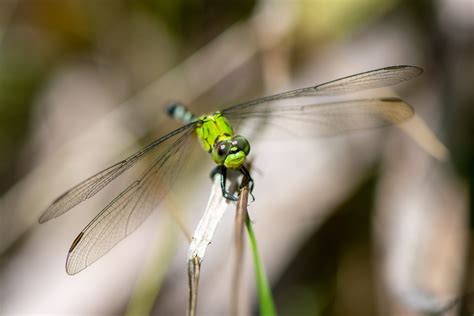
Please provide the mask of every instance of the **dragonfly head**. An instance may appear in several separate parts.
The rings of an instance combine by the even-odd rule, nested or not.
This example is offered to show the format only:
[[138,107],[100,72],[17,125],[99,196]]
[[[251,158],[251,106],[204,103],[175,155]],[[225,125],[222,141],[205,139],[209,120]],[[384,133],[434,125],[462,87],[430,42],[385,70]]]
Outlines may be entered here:
[[250,151],[250,144],[245,137],[237,135],[229,139],[223,140],[217,143],[214,147],[212,151],[212,158],[217,165],[223,165],[227,168],[232,169],[239,169],[244,163],[246,158]]

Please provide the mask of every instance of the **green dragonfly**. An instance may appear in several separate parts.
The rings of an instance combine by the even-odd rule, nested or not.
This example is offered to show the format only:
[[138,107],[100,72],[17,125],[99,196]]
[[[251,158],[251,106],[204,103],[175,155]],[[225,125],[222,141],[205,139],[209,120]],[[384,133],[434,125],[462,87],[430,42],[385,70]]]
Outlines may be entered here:
[[[418,76],[424,71],[414,66],[400,65],[373,70],[345,77],[314,86],[299,89],[261,98],[232,106],[208,115],[196,116],[177,103],[168,109],[170,115],[185,122],[184,126],[168,133],[127,158],[103,170],[78,184],[61,195],[49,205],[38,221],[44,223],[65,213],[80,203],[92,197],[120,175],[145,157],[154,157],[151,164],[141,177],[132,183],[106,206],[82,231],[73,242],[69,250],[66,262],[66,270],[68,274],[76,274],[100,258],[124,238],[137,229],[157,206],[168,192],[178,172],[182,167],[191,147],[189,143],[196,135],[204,150],[208,152],[217,166],[215,170],[223,175],[221,183],[223,196],[230,200],[235,200],[235,196],[226,191],[225,184],[226,169],[239,171],[253,186],[253,181],[244,164],[250,152],[250,143],[244,136],[235,134],[233,128],[250,120],[259,125],[272,124],[296,137],[309,136],[333,135],[349,131],[401,123],[413,115],[413,109],[399,98],[377,98],[337,101],[318,103],[289,105],[287,100],[304,97],[335,96],[370,89],[391,86]],[[304,125],[315,128],[304,129]]]

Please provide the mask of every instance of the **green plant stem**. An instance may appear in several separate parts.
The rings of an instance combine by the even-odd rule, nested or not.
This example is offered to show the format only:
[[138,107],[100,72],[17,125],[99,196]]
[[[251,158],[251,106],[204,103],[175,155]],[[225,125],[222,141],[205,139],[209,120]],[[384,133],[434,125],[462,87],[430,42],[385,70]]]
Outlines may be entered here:
[[245,221],[253,256],[257,286],[258,296],[259,297],[260,315],[265,316],[271,316],[276,315],[276,309],[275,309],[271,292],[265,272],[264,267],[258,252],[257,244],[255,234],[249,216],[245,216]]

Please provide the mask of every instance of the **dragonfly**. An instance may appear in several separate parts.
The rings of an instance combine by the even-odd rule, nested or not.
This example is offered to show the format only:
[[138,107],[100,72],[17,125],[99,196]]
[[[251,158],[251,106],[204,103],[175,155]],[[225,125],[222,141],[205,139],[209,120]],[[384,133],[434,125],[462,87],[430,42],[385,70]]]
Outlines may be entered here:
[[78,273],[102,257],[119,242],[136,230],[159,205],[168,192],[184,162],[189,155],[191,140],[197,138],[203,149],[209,153],[216,166],[216,171],[222,174],[221,180],[222,193],[225,198],[235,201],[236,197],[225,189],[225,177],[227,169],[239,172],[254,186],[246,165],[250,152],[250,143],[247,138],[234,132],[234,128],[248,121],[261,125],[273,124],[293,133],[298,138],[305,124],[316,128],[309,130],[309,136],[334,135],[355,130],[371,128],[402,123],[414,115],[414,111],[410,105],[395,97],[356,99],[311,103],[303,105],[299,102],[288,104],[304,97],[314,97],[337,96],[365,90],[390,86],[400,83],[418,76],[424,71],[419,67],[406,65],[396,65],[355,74],[321,84],[264,97],[231,106],[210,114],[196,116],[180,104],[171,105],[167,111],[172,117],[183,121],[184,125],[160,137],[132,155],[86,179],[62,194],[49,205],[39,219],[39,223],[44,223],[67,212],[80,203],[92,197],[127,170],[146,157],[152,158],[150,164],[140,177],[129,185],[104,208],[99,213],[77,236],[69,249],[66,261],[66,272],[71,275]]

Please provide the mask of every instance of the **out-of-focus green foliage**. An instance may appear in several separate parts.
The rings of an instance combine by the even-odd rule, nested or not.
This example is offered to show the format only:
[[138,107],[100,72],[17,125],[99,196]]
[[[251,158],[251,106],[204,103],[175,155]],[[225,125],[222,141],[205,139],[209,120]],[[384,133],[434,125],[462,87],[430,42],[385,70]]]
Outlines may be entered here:
[[299,8],[300,17],[297,29],[298,29],[297,35],[301,36],[305,40],[312,40],[319,39],[322,41],[330,41],[350,33],[356,28],[360,27],[379,17],[395,6],[399,0],[361,0],[357,1],[347,0],[336,0],[332,1],[320,0],[303,0]]
[[158,23],[163,23],[171,33],[185,43],[190,49],[194,49],[200,46],[219,34],[222,27],[230,25],[249,16],[255,4],[255,0],[231,1],[222,1],[214,0],[210,1],[200,0],[188,0],[166,1],[157,0],[141,1],[129,0],[128,3],[133,7],[153,16]]
[[32,100],[37,90],[42,84],[46,70],[44,66],[33,60],[23,53],[19,52],[15,53],[0,53],[0,163],[0,193],[4,190],[16,180],[17,176],[13,167],[14,166],[28,135],[29,127],[29,118]]

